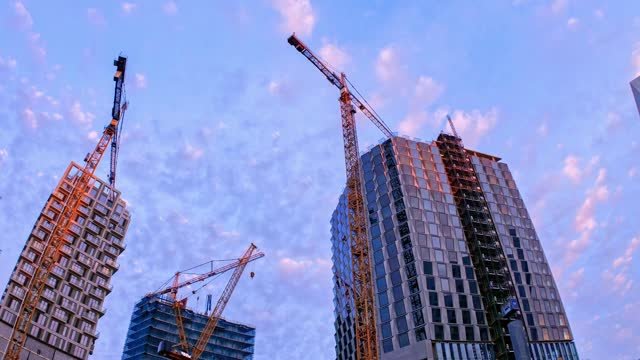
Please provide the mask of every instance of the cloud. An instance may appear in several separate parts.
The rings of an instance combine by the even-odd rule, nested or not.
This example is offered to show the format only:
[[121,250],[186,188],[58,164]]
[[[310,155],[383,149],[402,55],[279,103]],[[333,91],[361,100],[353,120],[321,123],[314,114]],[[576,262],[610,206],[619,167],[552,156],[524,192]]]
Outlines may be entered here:
[[[584,275],[585,269],[586,268],[582,267],[570,274],[567,283],[567,288],[570,292],[571,296],[575,297],[577,294],[576,290],[581,287],[581,285],[584,279]],[[556,273],[555,270],[554,273]]]
[[16,59],[10,58],[6,59],[0,56],[0,71],[13,71],[17,67],[17,63]]
[[569,265],[579,258],[587,249],[590,244],[591,235],[598,225],[595,216],[597,205],[608,200],[610,192],[605,182],[606,178],[606,169],[600,167],[594,186],[588,190],[585,198],[581,206],[578,210],[575,217],[574,224],[575,229],[578,234],[578,238],[569,242],[565,256],[565,264]]
[[390,45],[380,50],[375,66],[375,72],[379,81],[386,83],[397,81],[402,77],[402,68],[397,51],[393,46]]
[[178,11],[178,9],[177,5],[174,1],[170,0],[163,4],[162,9],[165,14],[171,16],[176,15]]
[[134,3],[124,2],[121,5],[121,7],[122,11],[126,14],[130,14],[137,8],[137,4]]
[[147,87],[147,83],[145,75],[140,73],[137,73],[134,75],[135,79],[135,87],[139,89],[143,89]]
[[415,112],[410,112],[406,117],[402,119],[398,125],[398,129],[401,134],[412,136],[417,136],[419,132],[429,120],[431,115],[424,111],[417,111]]
[[81,105],[78,101],[74,101],[68,110],[68,114],[73,123],[85,127],[90,127],[95,119],[95,115],[90,112],[84,112]]
[[344,69],[346,65],[350,62],[351,58],[345,50],[332,43],[325,43],[319,51],[319,56],[334,68],[339,71]]
[[201,158],[204,154],[204,150],[201,148],[194,146],[190,144],[186,144],[183,150],[183,154],[186,159],[193,160],[197,160]]
[[575,30],[578,28],[579,24],[579,19],[575,18],[576,17],[572,17],[568,19],[567,23],[567,27],[571,30]]
[[279,12],[283,19],[283,21],[280,26],[282,30],[288,33],[294,32],[302,37],[311,35],[316,21],[316,16],[312,6],[310,0],[272,0],[272,6]]
[[5,148],[0,148],[0,165],[4,163],[4,161],[8,158],[9,154],[7,149]]
[[580,166],[580,158],[573,155],[568,155],[564,160],[563,174],[573,181],[575,183],[579,183],[582,179],[582,170]]
[[101,11],[95,8],[91,8],[87,9],[87,17],[90,23],[96,26],[100,26],[101,27],[106,25],[106,20],[104,16]]
[[90,140],[96,140],[98,137],[98,132],[96,131],[90,131],[87,135],[87,139]]
[[16,1],[14,4],[14,8],[13,23],[18,29],[23,30],[29,30],[33,25],[33,20],[30,13],[25,6],[21,1]]
[[23,124],[28,128],[33,130],[37,129],[39,124],[38,123],[36,116],[33,110],[29,108],[24,108],[20,114],[20,118]]
[[426,76],[420,76],[417,81],[414,91],[414,97],[413,101],[419,104],[419,106],[426,106],[431,104],[440,97],[444,90],[444,86],[440,84],[430,77]]
[[460,110],[453,111],[452,120],[459,135],[467,145],[475,146],[481,139],[493,129],[497,123],[498,115],[498,109],[494,108],[484,113],[479,110],[474,110],[467,112]]
[[28,41],[30,49],[32,53],[36,60],[40,62],[44,62],[46,58],[47,52],[42,42],[41,35],[40,33],[30,33],[28,37]]
[[640,247],[640,237],[634,237],[630,242],[623,255],[617,258],[613,262],[613,267],[616,268],[623,266],[629,266],[633,258],[633,254],[638,247]]

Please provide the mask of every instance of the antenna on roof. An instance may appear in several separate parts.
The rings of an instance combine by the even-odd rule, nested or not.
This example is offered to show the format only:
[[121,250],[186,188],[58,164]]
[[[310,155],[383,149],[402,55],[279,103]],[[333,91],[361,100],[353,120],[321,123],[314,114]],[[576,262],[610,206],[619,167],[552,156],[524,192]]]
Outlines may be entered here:
[[447,119],[450,127],[452,131],[454,136],[458,138],[460,138],[459,137],[455,128],[452,120],[449,114],[447,114]]

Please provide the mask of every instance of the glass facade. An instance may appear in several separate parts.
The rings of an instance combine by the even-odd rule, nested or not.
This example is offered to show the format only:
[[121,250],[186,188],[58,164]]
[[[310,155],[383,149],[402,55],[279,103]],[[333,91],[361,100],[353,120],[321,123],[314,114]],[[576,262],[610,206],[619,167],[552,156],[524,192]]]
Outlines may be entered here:
[[[484,302],[457,207],[437,142],[427,143],[395,137],[372,148],[361,156],[362,173],[368,216],[381,359],[494,359],[495,355]],[[473,151],[473,163],[500,233],[500,240],[509,260],[517,261],[517,268],[509,268],[513,282],[518,289],[525,287],[518,298],[522,312],[536,318],[532,323],[527,322],[527,333],[533,350],[536,341],[553,341],[573,347],[570,329],[554,282],[525,208],[505,164],[493,157],[491,180],[487,177],[486,160]],[[346,203],[343,195],[332,217],[332,237],[336,339],[336,355],[338,359],[353,359],[351,301],[348,286],[351,274]],[[500,211],[501,205],[516,213],[505,217]],[[493,182],[504,185],[500,192],[492,187]],[[544,326],[538,322],[538,315],[544,318]],[[544,290],[538,290],[538,277]],[[500,168],[500,178],[493,172]],[[507,188],[509,199],[503,194]],[[565,359],[578,359],[576,355]]]
[[[162,340],[172,345],[179,343],[175,314],[170,302],[158,297],[144,298],[137,303],[133,311],[122,357],[122,360],[167,359],[157,354],[158,346]],[[236,359],[249,360],[253,359],[255,339],[255,328],[250,326],[231,322],[221,318],[218,323],[201,357],[203,359],[212,359],[227,360]],[[192,345],[196,343],[208,320],[206,315],[197,313],[191,310],[185,309],[182,313],[184,320],[184,326],[188,341]]]

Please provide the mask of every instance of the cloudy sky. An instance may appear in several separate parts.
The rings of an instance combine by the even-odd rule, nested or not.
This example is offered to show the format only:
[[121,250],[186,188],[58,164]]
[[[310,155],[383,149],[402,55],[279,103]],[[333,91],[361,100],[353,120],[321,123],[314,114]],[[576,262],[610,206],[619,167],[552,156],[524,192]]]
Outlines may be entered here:
[[[243,278],[225,314],[228,318],[257,325],[256,359],[328,359],[334,355],[329,220],[345,181],[336,90],[285,39],[293,30],[335,68],[346,71],[393,130],[429,141],[444,128],[443,114],[451,113],[467,146],[502,157],[510,166],[534,220],[559,286],[582,359],[637,359],[640,355],[639,228],[640,120],[627,83],[640,73],[640,1],[516,0],[493,1],[474,6],[470,2],[378,1],[345,2],[316,0],[69,2],[63,5],[31,0],[2,2],[0,10],[0,284],[8,278],[41,207],[70,160],[81,161],[109,119],[113,94],[112,61],[120,53],[128,55],[127,94],[130,105],[125,121],[119,167],[119,185],[133,217],[119,271],[113,279],[114,290],[107,301],[94,359],[119,359],[133,305],[146,292],[158,287],[175,271],[212,259],[235,258],[253,241],[268,255],[250,266],[256,278]],[[360,118],[361,150],[383,137],[366,119]],[[225,281],[218,281],[210,291],[216,294]],[[107,164],[97,172],[106,179]]]

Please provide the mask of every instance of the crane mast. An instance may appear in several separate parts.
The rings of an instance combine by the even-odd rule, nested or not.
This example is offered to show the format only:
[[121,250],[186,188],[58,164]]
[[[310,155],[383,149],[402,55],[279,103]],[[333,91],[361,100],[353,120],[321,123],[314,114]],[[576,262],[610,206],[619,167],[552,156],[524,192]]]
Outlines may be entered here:
[[71,192],[65,199],[61,213],[52,230],[51,235],[46,243],[42,256],[35,263],[33,277],[27,282],[24,300],[21,305],[4,356],[4,360],[18,360],[26,342],[37,307],[50,274],[60,258],[61,248],[67,243],[73,221],[78,215],[78,210],[81,200],[90,190],[94,180],[93,176],[112,138],[117,131],[118,123],[120,119],[120,104],[125,75],[126,58],[120,56],[114,63],[117,68],[114,76],[115,86],[114,105],[112,113],[112,119],[104,131],[94,150],[85,157],[85,164],[82,170],[73,179]]
[[389,128],[367,104],[365,100],[361,100],[348,89],[348,82],[344,73],[338,75],[332,71],[304,44],[294,34],[288,38],[288,42],[300,52],[326,76],[328,80],[340,90],[340,107],[342,122],[347,184],[347,201],[352,274],[352,291],[355,307],[355,326],[356,360],[375,360],[379,358],[374,295],[372,276],[371,257],[367,229],[360,160],[356,126],[354,115],[356,111],[354,105],[360,110],[388,137],[394,136]]

